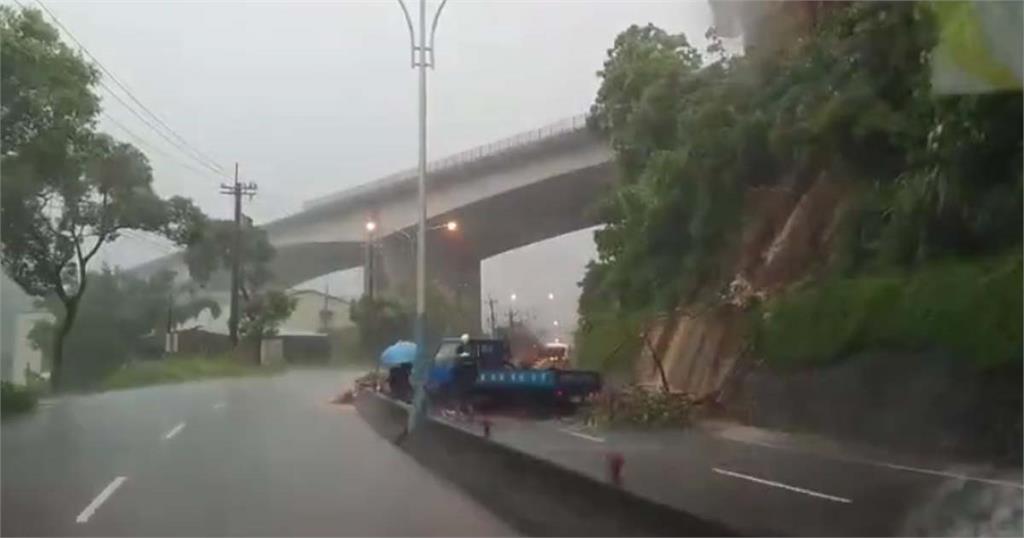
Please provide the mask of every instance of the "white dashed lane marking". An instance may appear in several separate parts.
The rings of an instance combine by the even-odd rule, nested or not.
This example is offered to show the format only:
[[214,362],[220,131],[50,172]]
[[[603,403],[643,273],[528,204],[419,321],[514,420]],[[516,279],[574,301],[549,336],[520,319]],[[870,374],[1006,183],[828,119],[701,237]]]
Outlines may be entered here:
[[781,483],[744,474],[717,468],[712,468],[713,472],[723,475],[753,482],[764,485],[783,489],[835,502],[844,503],[852,503],[851,499],[830,495],[812,490]]
[[115,492],[126,479],[126,476],[118,476],[105,487],[82,511],[76,518],[76,523],[84,523],[88,521],[99,507]]
[[181,422],[169,431],[163,436],[164,440],[168,440],[174,437],[185,427],[185,423]]
[[604,438],[593,436],[568,429],[562,429],[558,430],[564,433],[596,443],[605,443],[606,441]]

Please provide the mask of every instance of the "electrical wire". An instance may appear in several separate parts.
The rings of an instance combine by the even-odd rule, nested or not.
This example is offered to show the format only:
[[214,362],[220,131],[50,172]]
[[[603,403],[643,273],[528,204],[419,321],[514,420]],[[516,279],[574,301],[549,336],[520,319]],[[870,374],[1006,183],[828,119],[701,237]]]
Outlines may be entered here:
[[206,169],[199,169],[181,160],[160,148],[156,145],[137,134],[105,111],[101,111],[101,115],[126,134],[140,144],[150,150],[160,154],[174,162],[176,164],[200,175],[205,178],[219,181],[219,176],[216,177],[209,174],[213,173]]
[[34,0],[45,11],[59,28],[64,31],[67,35],[106,75],[115,84],[135,103],[178,141],[174,140],[151,123],[101,80],[99,82],[103,88],[141,121],[168,142],[197,162],[217,174],[226,177],[227,175],[223,167],[190,144],[179,134],[171,128],[157,115],[137,98],[131,90],[123,83],[94,55],[90,52],[60,20],[41,0]]

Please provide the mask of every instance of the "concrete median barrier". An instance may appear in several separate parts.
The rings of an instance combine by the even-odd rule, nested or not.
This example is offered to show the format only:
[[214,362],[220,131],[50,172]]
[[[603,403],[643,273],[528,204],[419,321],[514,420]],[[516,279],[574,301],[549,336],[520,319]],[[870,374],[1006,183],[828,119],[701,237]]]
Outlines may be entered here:
[[393,442],[422,465],[465,491],[488,509],[524,534],[544,536],[729,536],[738,534],[723,526],[637,496],[609,482],[598,481],[545,460],[490,440],[472,433],[435,419],[427,420],[414,435],[403,436],[409,407],[371,391],[361,391],[354,400],[358,412],[375,431]]

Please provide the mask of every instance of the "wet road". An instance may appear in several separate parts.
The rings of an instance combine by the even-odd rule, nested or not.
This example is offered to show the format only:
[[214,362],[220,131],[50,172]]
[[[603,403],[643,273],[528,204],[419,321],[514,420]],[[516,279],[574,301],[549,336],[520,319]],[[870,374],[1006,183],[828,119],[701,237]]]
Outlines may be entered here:
[[[622,455],[622,487],[636,494],[749,535],[848,536],[938,535],[955,536],[1020,536],[1024,525],[1024,485],[1020,469],[996,469],[985,466],[944,464],[909,460],[890,454],[852,452],[849,447],[815,445],[798,436],[769,435],[769,431],[746,427],[715,427],[678,430],[621,430],[599,433],[568,422],[523,420],[491,415],[490,439],[602,481],[609,479],[609,455]],[[480,424],[442,417],[446,423],[482,436]]]
[[341,386],[351,386],[351,373],[304,370],[268,378],[239,379],[164,386],[66,398],[45,406],[32,415],[2,425],[2,521],[0,531],[3,535],[135,535],[158,536],[273,535],[277,536],[344,535],[509,535],[515,532],[457,489],[435,477],[377,435],[351,409],[325,403]]

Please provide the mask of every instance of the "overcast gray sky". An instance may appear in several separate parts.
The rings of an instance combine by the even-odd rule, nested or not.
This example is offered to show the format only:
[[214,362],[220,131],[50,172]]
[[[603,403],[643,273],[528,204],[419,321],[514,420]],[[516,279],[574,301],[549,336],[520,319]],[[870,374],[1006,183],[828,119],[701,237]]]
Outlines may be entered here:
[[[259,183],[259,194],[245,210],[259,223],[296,211],[307,200],[413,166],[416,155],[416,73],[410,68],[407,29],[396,1],[351,2],[63,2],[43,0],[72,33],[144,103],[191,144],[227,168],[239,161],[242,179]],[[651,22],[673,32],[683,32],[701,47],[712,16],[706,0],[622,1],[577,0],[547,1],[482,1],[450,0],[440,21],[436,44],[436,70],[429,72],[429,156],[433,159],[587,111],[599,84],[596,75],[616,34],[631,24]],[[543,324],[575,312],[575,284],[594,249],[587,231],[495,257],[484,263],[485,295],[507,296],[509,290],[549,288],[558,292],[560,302],[538,317]],[[102,128],[141,147],[151,159],[159,193],[190,196],[211,216],[227,218],[231,211],[228,197],[217,194],[220,178],[182,166],[195,164],[103,92],[106,113],[144,141],[139,142],[104,116]],[[107,249],[106,262],[128,266],[165,253],[156,243],[127,238]],[[359,281],[357,274],[333,278],[332,290],[344,290]],[[539,284],[530,270],[539,263],[546,267],[546,280]]]

